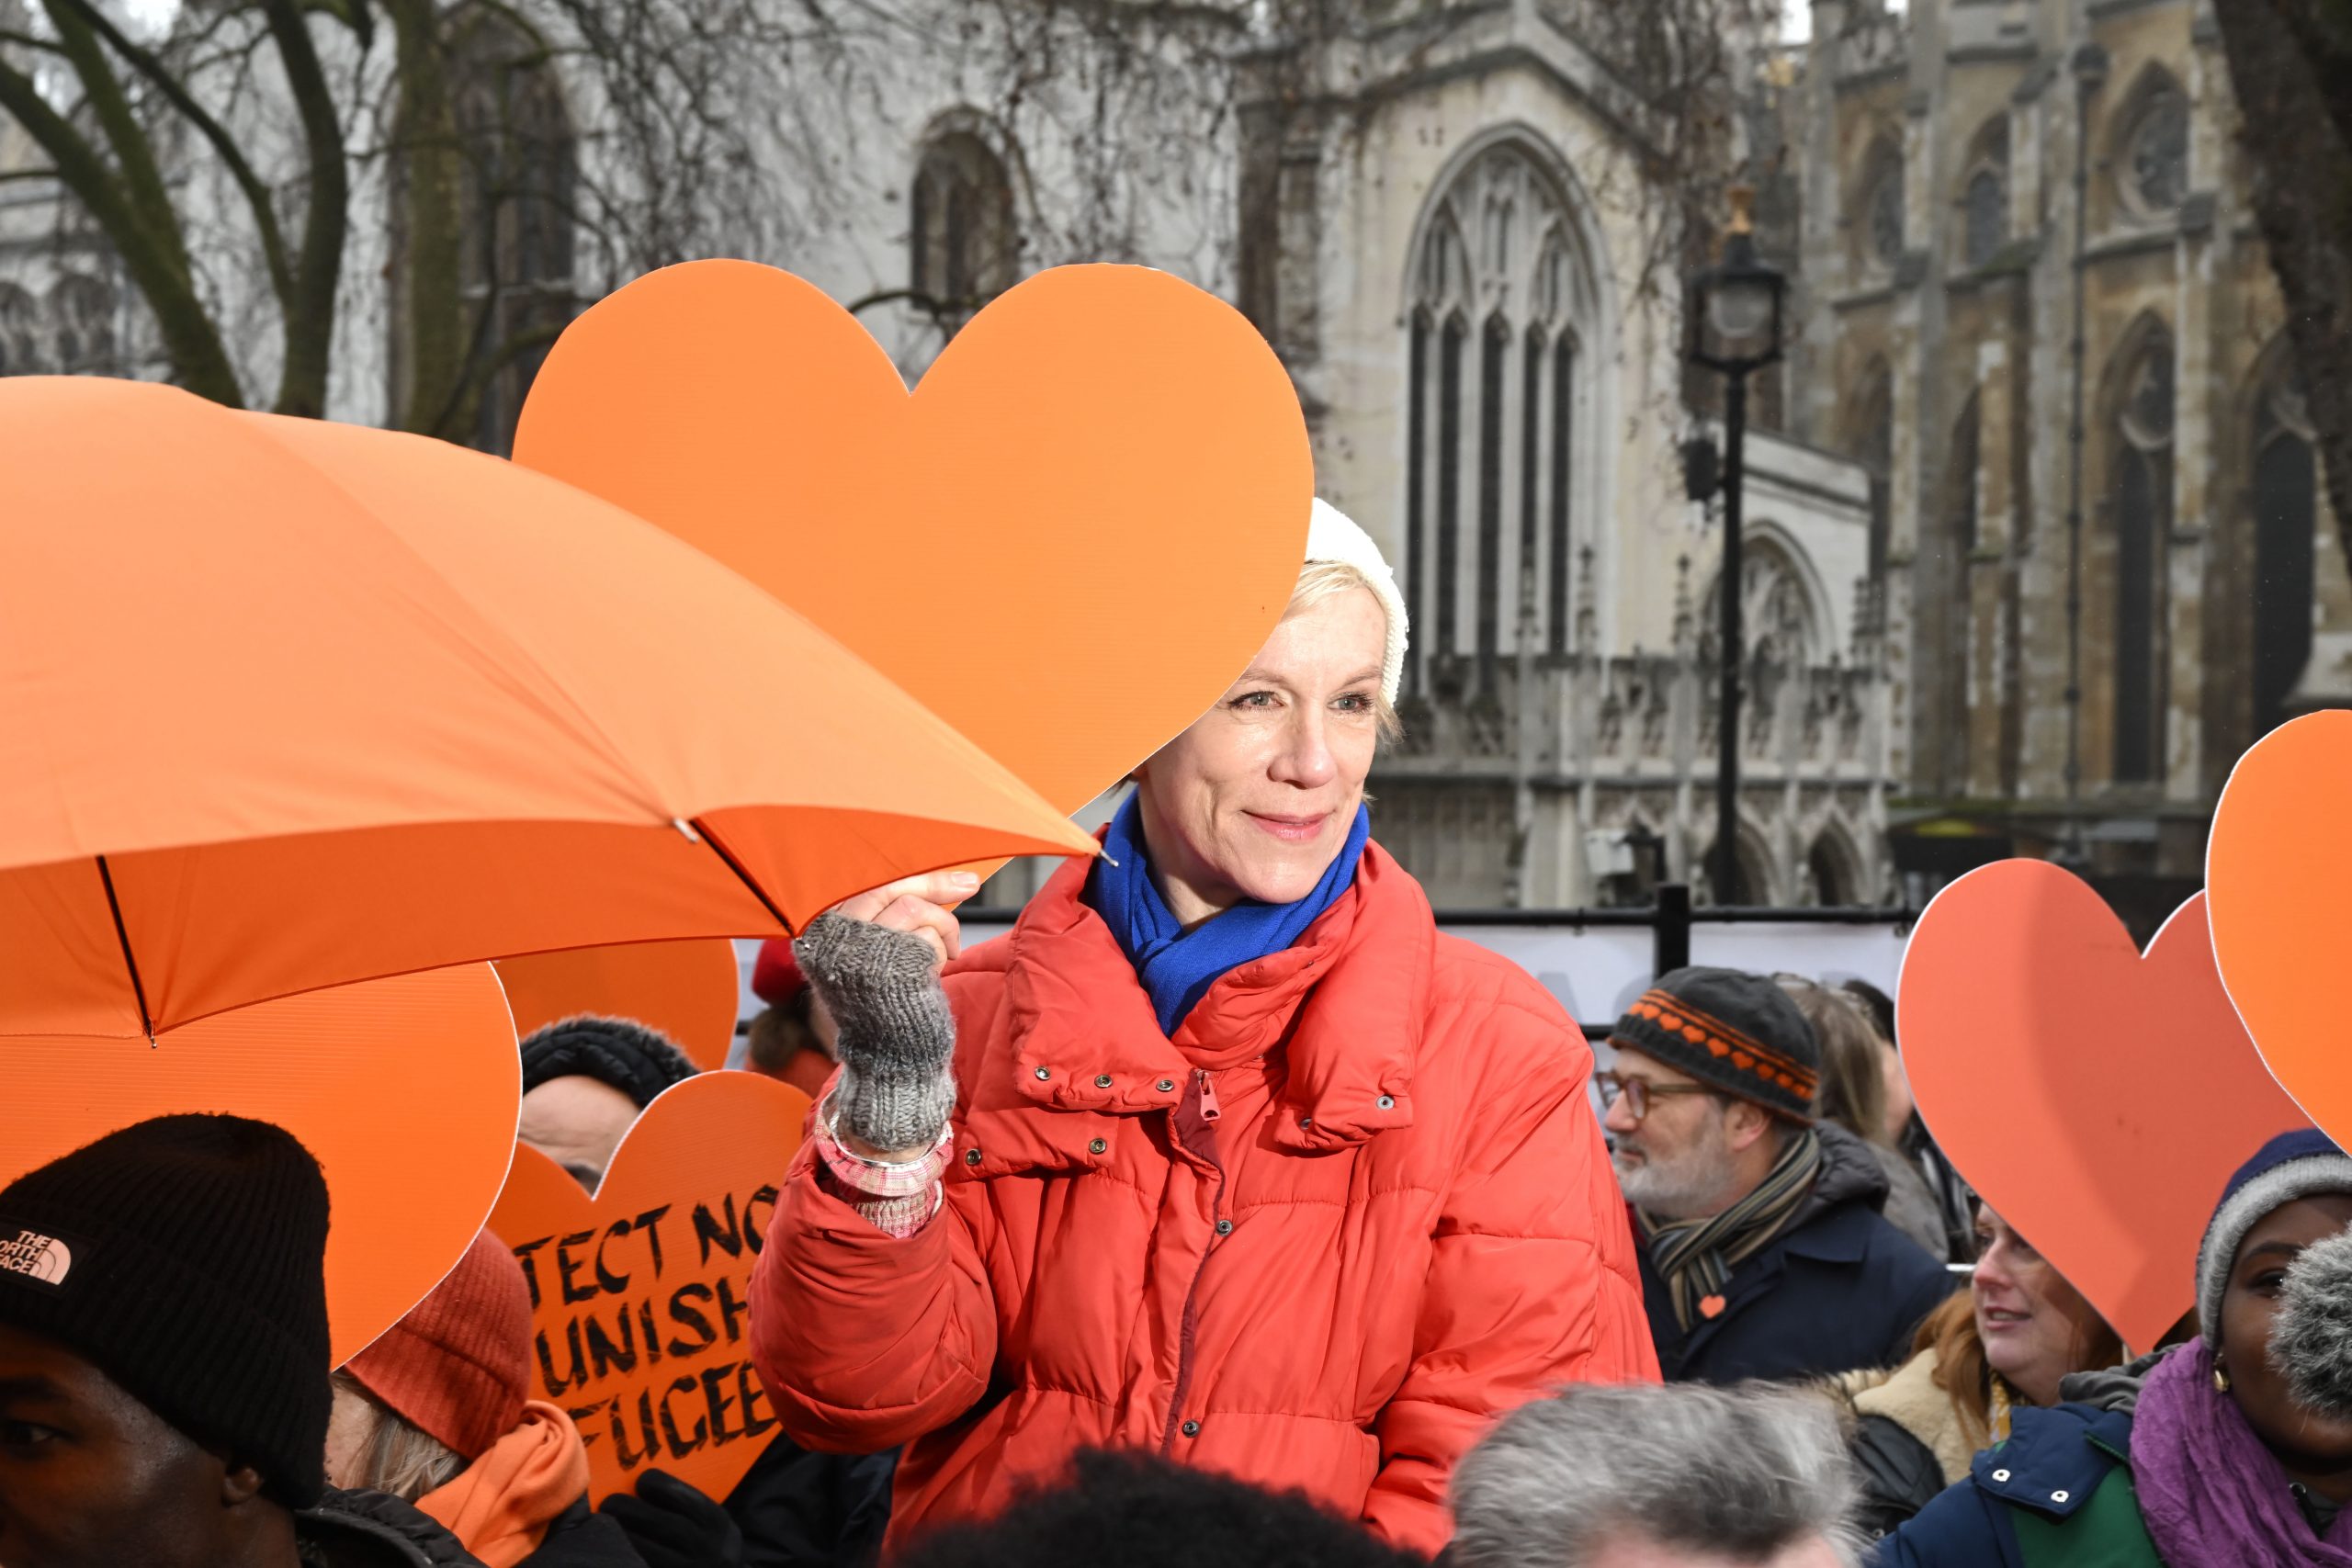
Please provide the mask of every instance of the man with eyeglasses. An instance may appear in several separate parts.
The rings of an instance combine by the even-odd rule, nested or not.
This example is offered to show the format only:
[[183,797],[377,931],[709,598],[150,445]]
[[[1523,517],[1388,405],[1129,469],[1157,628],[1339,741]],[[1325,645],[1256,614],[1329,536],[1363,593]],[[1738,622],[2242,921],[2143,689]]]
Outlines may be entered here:
[[1880,1216],[1888,1184],[1880,1165],[1857,1137],[1812,1115],[1820,1047],[1796,1005],[1768,977],[1722,968],[1687,967],[1664,976],[1631,1007],[1611,1032],[1615,1068],[1599,1076],[1617,1172],[1640,1236],[1645,1306],[1666,1378],[1714,1382],[1815,1377],[1905,1360],[1917,1325],[1952,1289],[1952,1276]]

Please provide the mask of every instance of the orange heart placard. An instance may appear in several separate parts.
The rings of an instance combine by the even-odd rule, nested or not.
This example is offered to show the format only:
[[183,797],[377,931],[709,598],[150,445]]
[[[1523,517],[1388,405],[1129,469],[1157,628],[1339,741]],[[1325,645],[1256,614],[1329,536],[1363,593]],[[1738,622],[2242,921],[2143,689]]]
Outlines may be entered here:
[[656,1029],[678,1043],[697,1065],[707,1070],[724,1066],[734,1039],[741,978],[732,943],[723,938],[642,942],[560,951],[497,960],[494,965],[505,988],[518,1035],[526,1036],[545,1025],[582,1013],[630,1019]]
[[2352,712],[2324,711],[2299,717],[2268,732],[2240,758],[2218,803],[2208,847],[2207,881],[2216,955],[2229,994],[2269,1069],[2312,1120],[2340,1145],[2352,1144],[2352,1055],[2345,1051],[2345,1007],[2332,987],[2346,948],[2346,892],[2352,882],[2352,825],[2344,820],[2344,803],[2352,785]]
[[810,1101],[797,1090],[759,1075],[724,1070],[693,1077],[658,1096],[629,1129],[593,1199],[553,1160],[518,1145],[512,1174],[489,1224],[523,1264],[533,1303],[537,1396],[564,1406],[578,1424],[592,1464],[592,1500],[632,1490],[644,1469],[659,1468],[724,1500],[777,1430],[776,1418],[749,1357],[749,1282],[782,1181],[800,1142]]
[[2072,873],[2044,862],[2010,859],[1974,870],[1946,886],[1927,907],[1906,949],[1896,998],[1902,1055],[1922,1117],[1964,1179],[2092,1303],[2132,1347],[2149,1348],[2193,1305],[2196,1248],[2229,1175],[2268,1137],[2304,1120],[2265,1069],[2220,983],[2201,894],[2177,910],[2142,956],[2105,900]]
[[1081,265],[1043,271],[996,299],[964,326],[910,393],[890,357],[853,316],[811,285],[770,266],[707,260],[661,269],[615,292],[569,325],[537,376],[518,428],[514,457],[649,518],[729,565],[842,640],[1064,810],[1078,810],[1208,709],[1255,656],[1284,610],[1304,554],[1313,482],[1307,430],[1286,370],[1255,329],[1229,305],[1170,275],[1137,266]]
[[487,963],[315,991],[214,1015],[147,1042],[82,1036],[13,1036],[0,1046],[0,1098],[9,1109],[0,1144],[0,1185],[120,1127],[157,1115],[223,1111],[270,1122],[288,1129],[322,1164],[332,1210],[325,1267],[333,1355],[339,1365],[394,1324],[436,1286],[481,1231],[506,1176],[517,1122],[521,1072],[504,995]]

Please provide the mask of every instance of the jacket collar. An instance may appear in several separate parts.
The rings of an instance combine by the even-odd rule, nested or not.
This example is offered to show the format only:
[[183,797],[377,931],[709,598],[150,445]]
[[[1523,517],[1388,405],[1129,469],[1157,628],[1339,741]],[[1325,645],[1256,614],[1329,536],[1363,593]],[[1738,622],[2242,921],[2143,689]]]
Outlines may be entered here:
[[1068,862],[1029,904],[1008,938],[1007,1001],[1022,1093],[1055,1109],[1130,1113],[1172,1107],[1196,1067],[1217,1068],[1279,1054],[1283,1073],[1276,1144],[1303,1150],[1360,1144],[1385,1127],[1410,1125],[1412,1074],[1427,1012],[1435,950],[1434,920],[1420,887],[1376,845],[1367,845],[1351,887],[1292,947],[1240,965],[1216,981],[1171,1038],[1160,1032],[1148,996],[1107,926],[1081,897],[1090,863]]
[[2066,1517],[2086,1504],[2109,1472],[2128,1455],[2132,1416],[2125,1411],[2100,1411],[2086,1405],[2065,1404],[2048,1409],[2018,1408],[2013,1414],[2012,1436],[2007,1442],[1978,1454],[1972,1467],[1972,1478],[1981,1492],[2055,1517]]

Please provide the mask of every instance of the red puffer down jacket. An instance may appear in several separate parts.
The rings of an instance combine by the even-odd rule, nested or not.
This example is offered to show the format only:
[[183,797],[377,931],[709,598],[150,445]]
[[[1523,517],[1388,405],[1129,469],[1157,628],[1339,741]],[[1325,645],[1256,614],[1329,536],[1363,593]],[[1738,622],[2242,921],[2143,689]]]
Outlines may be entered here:
[[752,1286],[753,1351],[789,1434],[810,1448],[871,1451],[904,1443],[890,1539],[1001,1506],[1022,1481],[1051,1478],[1080,1446],[1144,1446],[1272,1488],[1298,1488],[1394,1542],[1434,1553],[1452,1533],[1445,1495],[1452,1465],[1499,1414],[1570,1382],[1656,1380],[1632,1235],[1587,1090],[1592,1058],[1578,1029],[1530,976],[1500,957],[1439,933],[1420,887],[1376,846],[1366,848],[1352,887],[1290,949],[1239,966],[1213,986],[1170,1041],[1112,932],[1080,897],[1086,864],[1066,865],[1002,940],[976,948],[945,974],[958,1028],[955,1144],[942,1212],[915,1237],[888,1239],[817,1183],[806,1148],[786,1182]]

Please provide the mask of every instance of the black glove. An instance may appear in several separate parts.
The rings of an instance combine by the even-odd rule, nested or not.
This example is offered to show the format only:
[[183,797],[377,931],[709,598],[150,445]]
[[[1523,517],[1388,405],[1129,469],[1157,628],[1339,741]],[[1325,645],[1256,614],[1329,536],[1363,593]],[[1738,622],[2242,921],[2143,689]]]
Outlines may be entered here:
[[743,1539],[740,1529],[720,1504],[692,1486],[659,1470],[648,1470],[638,1479],[636,1495],[616,1494],[605,1499],[601,1511],[620,1525],[648,1568],[739,1568],[743,1561]]

